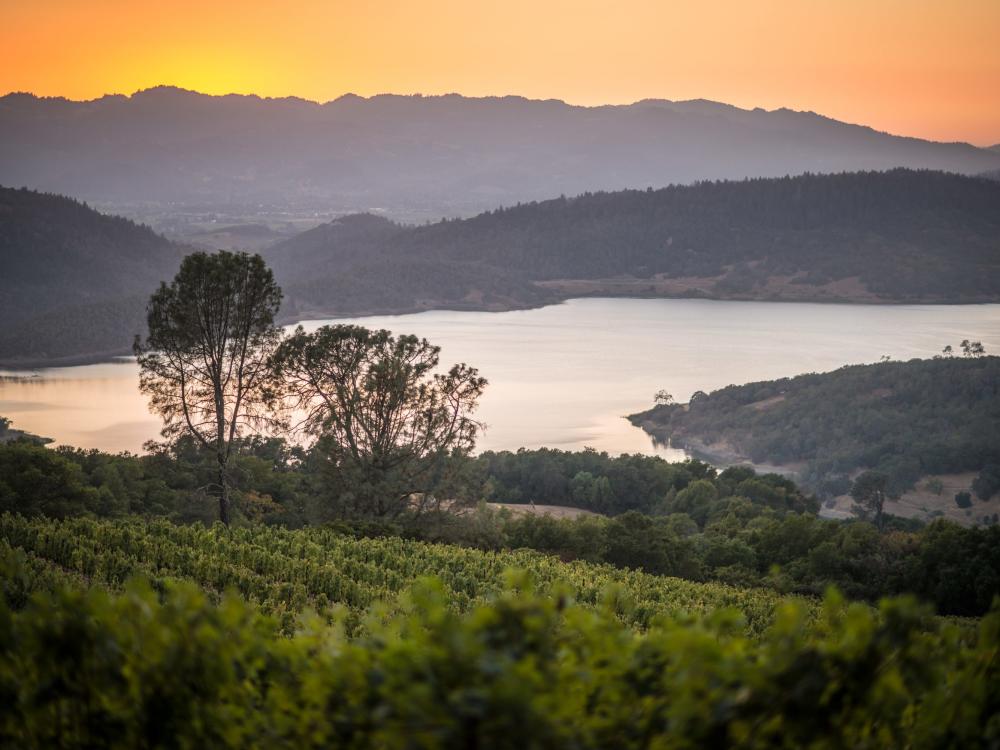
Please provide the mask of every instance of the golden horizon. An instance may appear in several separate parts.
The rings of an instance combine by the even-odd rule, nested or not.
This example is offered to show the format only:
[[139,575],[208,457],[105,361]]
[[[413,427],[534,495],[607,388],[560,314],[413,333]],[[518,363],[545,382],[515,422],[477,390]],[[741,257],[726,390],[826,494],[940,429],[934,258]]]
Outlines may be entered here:
[[801,3],[797,0],[722,1],[711,4],[657,0],[624,0],[612,13],[598,0],[510,0],[502,6],[447,0],[390,0],[378,5],[329,0],[300,0],[289,13],[288,3],[178,0],[169,6],[113,0],[48,0],[42,4],[0,0],[0,90],[89,101],[111,92],[140,91],[165,83],[211,95],[231,93],[327,102],[348,91],[367,97],[387,92],[433,96],[457,92],[469,97],[519,95],[529,99],[557,99],[576,106],[623,105],[644,99],[709,100],[740,107],[805,111],[899,135],[988,146],[1000,141],[1000,4],[994,0],[880,0]]

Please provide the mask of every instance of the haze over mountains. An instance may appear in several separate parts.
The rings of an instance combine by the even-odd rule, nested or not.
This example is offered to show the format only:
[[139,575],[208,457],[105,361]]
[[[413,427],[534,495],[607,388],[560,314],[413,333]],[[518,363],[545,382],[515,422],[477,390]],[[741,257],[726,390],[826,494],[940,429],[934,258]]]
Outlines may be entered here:
[[268,205],[337,214],[374,210],[405,220],[472,214],[498,206],[589,191],[662,186],[699,180],[912,167],[972,174],[1000,168],[1000,153],[963,144],[945,144],[889,135],[813,114],[786,110],[745,110],[715,102],[648,100],[622,106],[578,107],[557,100],[537,101],[518,97],[470,98],[459,96],[344,96],[323,105],[295,98],[263,99],[253,96],[209,96],[161,86],[128,96],[108,96],[84,103],[15,93],[0,98],[0,177],[4,184],[52,191],[123,210],[150,203],[213,206]]

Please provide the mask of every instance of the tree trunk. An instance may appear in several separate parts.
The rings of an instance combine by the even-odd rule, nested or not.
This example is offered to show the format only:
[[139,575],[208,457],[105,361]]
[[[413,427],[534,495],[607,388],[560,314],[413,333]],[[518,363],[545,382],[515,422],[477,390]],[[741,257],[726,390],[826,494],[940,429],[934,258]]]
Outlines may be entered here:
[[220,520],[224,525],[228,526],[230,522],[230,514],[229,491],[226,467],[222,455],[218,456],[218,474],[220,490],[219,503],[219,514]]

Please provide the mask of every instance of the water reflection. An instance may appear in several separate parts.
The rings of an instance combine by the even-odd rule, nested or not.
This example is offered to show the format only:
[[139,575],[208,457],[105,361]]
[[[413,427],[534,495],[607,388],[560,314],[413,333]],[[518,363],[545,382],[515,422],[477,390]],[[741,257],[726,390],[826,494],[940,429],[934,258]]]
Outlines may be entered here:
[[[884,354],[896,359],[931,356],[965,338],[981,339],[989,352],[1000,352],[1000,305],[952,306],[869,306],[675,300],[583,299],[536,310],[489,313],[437,311],[404,316],[337,320],[421,335],[442,347],[442,363],[462,361],[475,365],[490,382],[479,415],[489,426],[479,445],[482,450],[545,446],[574,450],[588,446],[613,453],[639,452],[681,459],[683,452],[659,445],[621,417],[649,406],[656,390],[665,389],[683,402],[696,390],[709,391],[726,385],[834,369],[846,364],[877,361]],[[159,422],[147,412],[145,401],[137,391],[137,367],[132,360],[0,375],[0,415],[10,417],[16,427],[55,438],[59,443],[113,450],[139,450],[144,441],[158,437]],[[328,321],[307,321],[304,325],[311,330]]]

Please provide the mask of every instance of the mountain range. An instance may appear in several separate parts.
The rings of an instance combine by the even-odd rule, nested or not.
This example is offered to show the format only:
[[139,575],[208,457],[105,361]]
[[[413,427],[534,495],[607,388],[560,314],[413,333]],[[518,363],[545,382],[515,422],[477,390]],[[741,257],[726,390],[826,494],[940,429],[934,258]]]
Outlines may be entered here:
[[656,187],[706,180],[911,167],[971,174],[1000,168],[1000,152],[960,143],[947,144],[891,135],[807,112],[739,108],[710,101],[643,100],[630,105],[587,107],[515,97],[411,96],[383,95],[366,98],[350,94],[323,104],[294,98],[270,99],[241,95],[211,96],[162,86],[126,96],[113,95],[86,102],[13,93],[0,98],[0,178],[5,184],[61,193],[127,212],[139,205],[266,206],[337,215],[367,210],[405,219],[467,216],[502,205],[599,190]]

